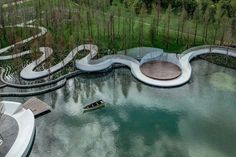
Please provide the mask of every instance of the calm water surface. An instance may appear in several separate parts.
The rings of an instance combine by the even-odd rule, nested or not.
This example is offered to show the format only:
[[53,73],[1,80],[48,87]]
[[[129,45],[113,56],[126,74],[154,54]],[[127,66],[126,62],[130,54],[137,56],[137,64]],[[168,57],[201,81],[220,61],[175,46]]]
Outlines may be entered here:
[[[236,157],[236,71],[208,63],[204,61],[199,60],[192,62],[193,68],[193,77],[191,82],[181,87],[175,88],[158,88],[145,85],[133,78],[129,70],[124,68],[115,70],[105,75],[97,75],[79,76],[69,81],[65,87],[54,92],[39,96],[39,98],[45,101],[53,107],[53,111],[49,114],[36,120],[37,128],[37,133],[35,141],[30,157],[120,157]],[[103,99],[106,103],[106,107],[97,111],[86,113],[82,113],[82,106],[98,99]],[[24,101],[28,98],[7,98],[10,100]]]

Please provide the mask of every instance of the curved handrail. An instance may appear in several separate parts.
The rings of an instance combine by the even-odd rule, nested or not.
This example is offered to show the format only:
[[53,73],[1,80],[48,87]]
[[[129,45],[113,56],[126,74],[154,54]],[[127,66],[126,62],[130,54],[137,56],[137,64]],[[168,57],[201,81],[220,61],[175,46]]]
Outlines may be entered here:
[[[184,52],[188,52],[180,58],[180,62],[182,73],[179,77],[172,80],[155,80],[148,77],[143,74],[140,70],[140,63],[137,61],[129,60],[125,57],[121,57],[114,55],[107,57],[103,57],[105,58],[98,61],[100,62],[94,61],[96,62],[92,61],[93,57],[95,57],[98,52],[96,50],[92,50],[91,53],[76,62],[76,67],[84,71],[90,72],[99,71],[105,69],[109,67],[113,64],[118,63],[126,65],[130,68],[133,75],[139,80],[147,84],[155,86],[166,87],[170,87],[179,86],[189,81],[191,77],[192,69],[190,63],[191,59],[195,57],[204,54],[208,54],[209,52],[209,47],[207,46],[202,46],[200,47],[196,47],[186,51]],[[227,49],[223,47],[214,47],[216,48],[211,48],[211,53],[214,53],[228,55],[235,57],[236,57],[236,50],[231,50],[230,52],[228,48]]]
[[[98,53],[98,48],[96,45],[88,44],[78,46],[71,51],[62,61],[55,65],[47,69],[40,71],[33,71],[38,65],[46,60],[53,52],[52,48],[46,47],[40,47],[39,50],[43,53],[41,57],[26,66],[20,73],[20,75],[22,78],[31,80],[40,78],[45,77],[52,74],[61,69],[71,61],[75,56],[79,52],[83,50],[89,51],[89,54],[80,60],[76,60],[76,67],[81,70],[89,72],[103,70],[107,68],[116,63],[125,65],[130,67],[132,74],[139,80],[147,84],[155,86],[168,87],[178,86],[183,84],[187,82],[190,78],[192,72],[190,63],[191,59],[202,54],[208,54],[209,52],[216,53],[233,56],[234,58],[236,55],[236,49],[222,46],[206,45],[194,47],[184,51],[182,55],[179,60],[179,65],[182,70],[181,76],[175,79],[171,80],[155,80],[150,78],[146,76],[141,72],[139,67],[141,62],[131,57],[123,55],[108,55],[96,60],[92,60]],[[43,35],[47,32],[47,29],[43,27],[39,27],[31,25],[23,24],[19,24],[18,27],[31,27],[38,28],[42,31],[36,35],[17,43],[17,44],[21,44],[26,43],[34,39]],[[17,57],[31,53],[31,51],[27,51],[17,54],[9,56],[0,56],[0,60],[13,59],[11,58]],[[5,51],[15,46],[15,44],[6,48],[0,49],[0,53]]]
[[218,45],[202,45],[200,46],[196,46],[188,49],[182,52],[181,55],[182,56],[186,54],[196,50],[208,48],[208,49],[212,49],[216,48],[221,49],[219,48],[231,50],[236,53],[236,48],[229,47]]
[[8,92],[0,93],[0,96],[3,97],[17,97],[21,96],[19,97],[24,96],[33,96],[46,93],[53,91],[60,88],[64,86],[66,82],[66,79],[62,79],[64,80],[59,81],[55,86],[47,88],[42,90],[30,92]]

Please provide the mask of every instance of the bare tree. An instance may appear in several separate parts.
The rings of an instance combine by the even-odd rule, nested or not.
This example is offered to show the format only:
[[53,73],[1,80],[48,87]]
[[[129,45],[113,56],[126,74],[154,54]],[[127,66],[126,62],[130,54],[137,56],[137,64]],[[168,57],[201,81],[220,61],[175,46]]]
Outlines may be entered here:
[[3,31],[1,32],[3,35],[4,39],[6,39],[6,31],[5,26],[4,13],[2,7],[0,7],[0,28],[3,28],[1,30]]
[[169,5],[166,11],[167,21],[167,32],[165,33],[166,35],[165,40],[166,38],[165,42],[166,40],[166,47],[168,50],[170,39],[170,18],[172,10],[172,6],[170,5]]
[[178,24],[177,39],[177,43],[179,43],[180,39],[182,42],[183,36],[184,26],[185,26],[187,19],[187,13],[184,7],[182,7],[182,11],[178,19]]
[[118,20],[117,25],[117,29],[118,35],[120,38],[120,26],[121,24],[120,23],[121,19],[120,21],[121,17],[121,6],[120,4],[117,8],[117,22]]
[[32,53],[31,54],[31,58],[33,62],[35,59],[36,63],[36,67],[38,65],[37,58],[37,54],[39,51],[39,45],[37,40],[33,41],[33,43],[31,45],[30,49]]
[[200,12],[201,12],[200,7],[197,7],[195,10],[193,17],[193,18],[195,21],[194,36],[193,42],[194,46],[196,43],[196,39],[198,31],[198,26],[200,22],[201,17]]
[[220,45],[224,45],[225,40],[227,31],[227,29],[224,29],[229,27],[229,19],[225,14],[221,19],[221,26],[220,35],[221,33]]
[[[50,80],[51,73],[51,69],[50,68],[53,61],[52,59],[52,55],[51,57],[49,57],[49,53],[48,48],[44,49],[47,50],[45,52],[45,56],[47,59],[45,63],[46,67],[47,68],[48,68],[49,78]],[[51,34],[49,33],[47,33],[45,37],[44,43],[46,47],[51,47],[53,42],[53,38]]]
[[159,34],[159,27],[161,19],[161,2],[162,1],[158,0],[156,4],[156,18],[157,16],[156,23],[156,27],[157,37]]
[[145,6],[143,5],[141,9],[140,16],[140,20],[139,24],[138,28],[139,26],[138,35],[138,43],[140,47],[143,47],[144,41],[144,17],[145,13],[146,9],[145,11]]
[[215,20],[213,24],[214,28],[214,35],[213,39],[212,44],[216,44],[217,36],[218,35],[221,23],[222,11],[220,6],[218,5],[216,10],[216,14],[214,16]]
[[209,21],[210,23],[210,9],[208,5],[206,12],[205,10],[205,14],[203,16],[203,24],[204,22],[203,26],[203,30],[202,34],[203,32],[202,37],[203,35],[202,42],[204,42],[206,44],[207,43],[208,35],[209,23],[210,25]]
[[181,42],[183,39],[184,29],[186,27],[183,27],[187,24],[186,23],[188,17],[187,16],[187,12],[183,6],[182,10],[181,19],[181,31],[180,38]]
[[[0,125],[1,127],[1,122],[4,110],[4,106],[3,103],[0,102]],[[0,132],[0,147],[2,145],[4,140]]]

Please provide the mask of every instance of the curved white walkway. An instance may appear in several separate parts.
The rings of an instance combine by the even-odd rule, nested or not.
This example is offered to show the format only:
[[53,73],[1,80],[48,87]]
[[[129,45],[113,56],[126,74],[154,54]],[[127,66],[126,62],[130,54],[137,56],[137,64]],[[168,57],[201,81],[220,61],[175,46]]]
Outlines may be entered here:
[[31,80],[40,78],[45,77],[49,75],[58,71],[68,64],[69,62],[73,60],[77,53],[83,50],[90,50],[90,45],[80,45],[71,51],[62,61],[57,64],[53,66],[48,69],[46,69],[42,71],[34,71],[35,68],[40,64],[46,60],[53,52],[54,51],[50,48],[46,47],[40,47],[40,52],[43,52],[43,54],[40,58],[35,61],[34,61],[28,65],[21,71],[20,76],[25,79]]
[[31,20],[25,23],[17,24],[19,25],[5,26],[11,28],[11,27],[15,28],[13,27],[29,28],[35,28],[40,30],[40,32],[39,33],[28,38],[16,43],[4,48],[0,49],[0,54],[1,54],[13,48],[17,45],[19,45],[24,44],[33,40],[46,34],[47,33],[47,29],[43,27],[40,27],[32,25],[30,24],[34,22],[34,20]]
[[[140,70],[140,63],[136,60],[128,56],[114,55],[108,58],[104,59],[102,59],[94,64],[90,63],[92,58],[97,55],[97,47],[93,45],[91,48],[90,54],[88,55],[82,59],[77,61],[76,65],[78,69],[85,71],[91,72],[98,71],[105,69],[111,66],[112,64],[117,63],[126,65],[130,68],[133,75],[139,80],[145,83],[153,86],[166,87],[170,87],[179,86],[189,81],[190,80],[192,71],[190,62],[193,58],[203,54],[209,54],[210,50],[210,46],[209,48],[201,48],[194,50],[191,51],[182,57],[180,59],[180,65],[182,70],[182,74],[178,78],[171,80],[155,80],[148,77],[143,74]],[[227,48],[219,48],[215,47],[217,48],[211,48],[211,53],[221,54],[228,55],[235,57],[236,57],[236,50],[227,50]]]
[[[98,52],[98,46],[90,44],[85,45],[81,45],[72,50],[61,62],[49,68],[42,71],[33,71],[36,67],[47,59],[53,52],[52,48],[46,47],[39,47],[40,52],[42,52],[42,56],[28,65],[21,71],[20,76],[25,79],[32,80],[40,78],[45,77],[58,71],[68,64],[75,56],[79,52],[83,50],[89,51],[89,54],[85,57],[79,60],[76,60],[76,67],[81,70],[89,72],[100,71],[105,69],[116,63],[122,64],[127,66],[130,68],[133,75],[135,77],[139,80],[145,83],[153,86],[166,87],[170,87],[179,86],[189,81],[192,71],[190,63],[191,59],[195,57],[203,54],[214,53],[228,55],[236,57],[236,49],[228,49],[224,47],[212,46],[204,46],[192,48],[184,52],[189,52],[183,55],[180,59],[180,66],[182,70],[182,74],[178,78],[171,80],[155,80],[148,77],[143,74],[140,70],[140,62],[133,58],[128,56],[122,55],[114,55],[106,56],[100,59],[96,60],[91,59],[96,56]],[[30,21],[25,24],[21,24],[14,26],[8,26],[11,27],[24,27],[37,28],[42,32],[29,38],[7,47],[0,50],[0,54],[5,52],[10,49],[14,48],[15,45],[19,44],[23,44],[28,42],[43,35],[47,33],[47,29],[43,27],[38,27],[30,24],[34,21]],[[11,59],[25,55],[31,53],[31,51],[27,51],[12,55],[6,56],[0,56],[0,60],[6,60]]]
[[28,153],[32,145],[33,140],[35,133],[35,121],[33,113],[29,110],[22,108],[21,103],[12,102],[8,101],[2,101],[1,103],[5,104],[4,105],[4,114],[10,116],[15,119],[18,125],[18,129],[19,128],[17,137],[14,143],[9,151],[6,155],[6,157],[25,157]]

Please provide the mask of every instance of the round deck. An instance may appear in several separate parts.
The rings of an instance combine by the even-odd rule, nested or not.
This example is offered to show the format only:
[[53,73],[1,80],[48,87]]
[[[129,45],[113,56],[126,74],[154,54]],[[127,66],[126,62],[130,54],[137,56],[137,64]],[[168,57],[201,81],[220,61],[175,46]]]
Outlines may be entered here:
[[140,69],[142,73],[148,77],[153,78],[151,79],[162,80],[169,80],[174,79],[181,75],[181,69],[176,65],[170,62],[164,61],[152,61],[145,63],[140,66]]

